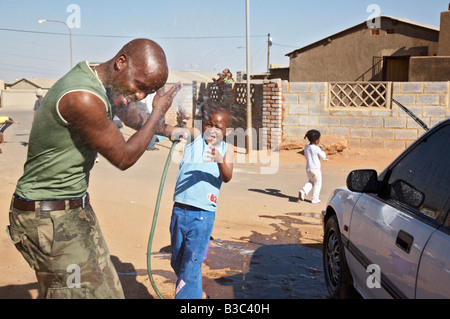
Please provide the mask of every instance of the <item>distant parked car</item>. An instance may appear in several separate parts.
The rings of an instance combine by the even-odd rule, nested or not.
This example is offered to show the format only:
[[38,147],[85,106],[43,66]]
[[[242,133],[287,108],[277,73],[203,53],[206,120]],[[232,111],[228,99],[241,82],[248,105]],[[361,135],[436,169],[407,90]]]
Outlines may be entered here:
[[347,187],[336,189],[328,201],[326,209],[323,213],[324,231],[323,254],[324,277],[331,298],[345,298],[351,296],[355,290],[364,298],[450,298],[450,118],[433,127],[409,147],[378,176],[375,170],[357,170],[350,173],[347,179]]

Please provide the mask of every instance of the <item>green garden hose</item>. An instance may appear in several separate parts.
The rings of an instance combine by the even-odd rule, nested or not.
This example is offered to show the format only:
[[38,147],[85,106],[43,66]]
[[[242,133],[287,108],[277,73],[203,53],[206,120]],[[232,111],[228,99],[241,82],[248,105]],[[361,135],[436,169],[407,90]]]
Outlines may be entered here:
[[177,142],[173,142],[173,143],[166,161],[164,169],[162,175],[158,194],[155,207],[152,225],[149,238],[147,252],[147,269],[149,278],[152,286],[156,293],[160,299],[164,299],[164,298],[158,289],[154,281],[151,269],[151,250],[153,238],[157,221],[158,214],[165,181],[170,162]]

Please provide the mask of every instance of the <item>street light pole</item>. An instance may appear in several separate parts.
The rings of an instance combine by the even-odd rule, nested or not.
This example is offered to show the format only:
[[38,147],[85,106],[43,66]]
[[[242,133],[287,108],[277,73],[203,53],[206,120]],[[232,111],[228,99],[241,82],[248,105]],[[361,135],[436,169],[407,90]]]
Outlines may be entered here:
[[57,20],[50,20],[42,19],[38,21],[38,23],[43,24],[41,23],[50,22],[60,23],[64,24],[67,27],[69,31],[70,45],[70,61],[71,69],[73,68],[73,64],[72,49],[72,38],[71,29],[65,22]]

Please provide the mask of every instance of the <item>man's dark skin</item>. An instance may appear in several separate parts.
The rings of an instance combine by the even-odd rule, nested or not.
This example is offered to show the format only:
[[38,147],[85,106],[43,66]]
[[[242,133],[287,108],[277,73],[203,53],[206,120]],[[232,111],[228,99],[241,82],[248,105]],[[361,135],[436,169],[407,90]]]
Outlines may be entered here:
[[[176,128],[160,123],[172,103],[174,97],[182,87],[182,83],[177,83],[164,93],[162,89],[168,78],[168,68],[165,54],[158,44],[148,39],[136,39],[127,44],[113,59],[98,66],[92,68],[106,89],[112,106],[116,110],[116,114],[123,122],[127,126],[137,130],[126,142],[119,130],[107,116],[105,106],[101,99],[89,92],[73,92],[65,95],[59,103],[58,108],[61,115],[66,121],[77,129],[89,144],[115,166],[122,170],[128,169],[142,156],[155,133],[170,137]],[[149,115],[137,109],[132,102],[144,99],[147,95],[156,92],[153,103],[153,113]]]

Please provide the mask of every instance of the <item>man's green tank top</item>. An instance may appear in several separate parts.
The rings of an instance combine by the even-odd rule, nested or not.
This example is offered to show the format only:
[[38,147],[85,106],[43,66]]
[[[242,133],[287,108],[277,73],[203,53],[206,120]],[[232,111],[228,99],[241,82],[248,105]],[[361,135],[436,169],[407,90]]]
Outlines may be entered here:
[[75,66],[72,70],[54,84],[43,100],[34,120],[29,140],[27,160],[24,166],[24,173],[17,183],[16,194],[28,200],[48,200],[81,197],[86,193],[89,182],[89,175],[94,163],[97,153],[78,132],[75,128],[64,120],[59,113],[58,104],[63,96],[73,91],[88,91],[98,96],[105,104],[108,118],[113,119],[113,111],[104,87],[100,81],[91,69],[88,63],[84,61]]

